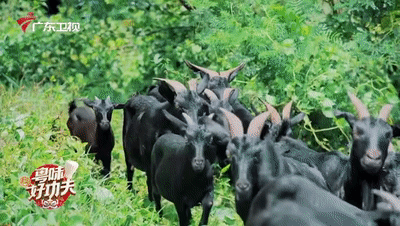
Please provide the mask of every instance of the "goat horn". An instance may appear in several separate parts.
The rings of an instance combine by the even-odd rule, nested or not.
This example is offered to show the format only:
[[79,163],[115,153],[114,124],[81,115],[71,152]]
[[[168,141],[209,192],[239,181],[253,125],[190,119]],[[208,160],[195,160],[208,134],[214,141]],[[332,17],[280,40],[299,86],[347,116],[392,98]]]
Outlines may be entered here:
[[394,195],[388,192],[386,192],[382,190],[373,189],[372,192],[376,195],[380,197],[384,200],[388,202],[392,207],[394,211],[399,212],[400,212],[400,202],[399,198],[398,198]]
[[231,74],[235,71],[238,71],[244,68],[245,64],[246,63],[241,63],[240,65],[232,69],[220,72],[219,74],[221,77],[225,77],[227,80]]
[[360,99],[359,99],[353,94],[349,92],[348,93],[348,94],[351,100],[357,111],[358,117],[360,119],[365,118],[370,116],[370,115],[367,108],[366,107],[361,101]]
[[211,80],[211,78],[219,76],[219,73],[215,71],[202,67],[196,65],[186,60],[185,61],[186,65],[192,70],[196,73],[201,71],[202,72],[209,74],[210,78]]
[[173,80],[166,79],[160,78],[155,78],[155,80],[157,80],[167,83],[170,88],[176,93],[179,93],[187,90],[185,86],[181,83],[177,81]]
[[284,119],[289,120],[290,118],[290,114],[291,108],[293,101],[290,101],[284,108],[282,114],[283,119],[286,120]]
[[226,88],[226,90],[225,88],[222,96],[222,100],[227,100],[229,99],[231,94],[234,89],[235,88]]
[[219,100],[215,93],[209,89],[205,89],[204,93],[208,98],[211,102],[217,101]]
[[197,91],[196,90],[198,84],[196,79],[191,79],[191,81],[190,79],[188,83],[189,85],[189,90],[193,91]]
[[394,152],[394,148],[392,142],[390,142],[388,147],[388,151],[389,153],[392,152],[393,153]]
[[185,113],[182,113],[182,115],[185,119],[188,125],[194,125],[195,123],[194,122],[190,117],[190,116]]
[[379,118],[380,118],[385,121],[387,121],[387,119],[393,107],[394,106],[390,104],[386,104],[388,105],[383,106],[379,114]]
[[238,137],[243,136],[244,132],[243,125],[241,121],[237,116],[230,112],[222,108],[219,109],[224,113],[224,114],[228,122],[231,136],[232,138],[234,137]]
[[277,110],[272,106],[266,102],[263,103],[266,105],[267,109],[271,114],[271,117],[272,123],[276,125],[280,123],[282,120]]
[[262,130],[265,124],[265,122],[270,114],[270,112],[268,111],[259,115],[252,120],[248,128],[247,134],[253,137],[258,138],[259,138]]

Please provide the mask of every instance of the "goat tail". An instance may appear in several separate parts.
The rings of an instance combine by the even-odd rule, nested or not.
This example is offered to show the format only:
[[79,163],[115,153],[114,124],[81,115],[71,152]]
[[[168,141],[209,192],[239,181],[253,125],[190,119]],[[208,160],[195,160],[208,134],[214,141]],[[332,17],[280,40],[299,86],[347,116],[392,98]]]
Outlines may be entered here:
[[75,99],[69,103],[69,114],[71,114],[73,110],[77,108],[77,106],[75,102]]

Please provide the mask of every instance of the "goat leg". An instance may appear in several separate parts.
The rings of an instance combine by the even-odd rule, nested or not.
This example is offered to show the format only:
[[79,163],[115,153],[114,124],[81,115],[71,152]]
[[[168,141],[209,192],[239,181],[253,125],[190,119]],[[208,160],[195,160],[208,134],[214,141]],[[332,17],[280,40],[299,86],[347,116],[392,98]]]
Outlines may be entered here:
[[213,205],[213,192],[211,191],[212,192],[208,192],[204,197],[202,201],[203,212],[202,215],[199,225],[201,226],[203,225],[207,225],[210,212]]
[[[101,174],[106,177],[109,177],[111,169],[111,153],[107,154],[104,154],[98,157],[102,161],[103,165],[103,169],[101,170]],[[97,155],[99,155],[98,153]]]
[[132,182],[134,173],[134,169],[133,165],[129,162],[128,158],[126,158],[127,172],[127,186],[128,190],[133,190],[133,186]]
[[151,170],[148,170],[146,173],[147,179],[146,184],[147,182],[148,192],[148,197],[150,201],[153,201],[153,197],[152,194],[153,194],[152,190],[151,175],[152,177]]
[[153,191],[153,198],[155,202],[157,212],[159,213],[160,218],[161,218],[163,214],[161,208],[161,195],[157,193],[159,192],[154,191],[154,188]]
[[175,207],[179,217],[179,220],[180,226],[188,226],[190,222],[191,216],[191,212],[189,207],[183,203],[175,203]]

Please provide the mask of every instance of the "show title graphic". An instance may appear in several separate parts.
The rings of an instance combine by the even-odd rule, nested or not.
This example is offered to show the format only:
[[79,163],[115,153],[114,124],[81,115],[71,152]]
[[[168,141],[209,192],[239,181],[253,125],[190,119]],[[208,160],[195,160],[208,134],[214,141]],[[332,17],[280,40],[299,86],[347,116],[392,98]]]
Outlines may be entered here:
[[[40,25],[44,26],[43,31],[64,32],[76,32],[80,31],[80,23],[66,22],[60,22],[56,23],[48,22],[43,23],[41,22],[34,22],[36,23],[32,23],[32,31],[35,31],[35,27],[36,25]],[[28,12],[28,16],[18,19],[17,22],[20,25],[23,32],[26,32],[27,27],[29,26],[32,21],[37,19],[33,12]]]
[[60,166],[53,164],[47,164],[39,167],[32,173],[30,177],[25,176],[20,178],[20,182],[21,186],[25,187],[29,194],[30,194],[29,201],[34,200],[36,204],[40,207],[48,209],[55,209],[61,207],[67,200],[71,194],[74,195],[77,193],[73,190],[75,186],[72,176],[78,167],[78,163],[71,161],[67,161],[65,167]]
[[28,26],[31,22],[31,21],[36,20],[36,15],[35,17],[33,12],[29,12],[28,15],[28,16],[20,18],[17,22],[21,27],[22,31],[25,32]]

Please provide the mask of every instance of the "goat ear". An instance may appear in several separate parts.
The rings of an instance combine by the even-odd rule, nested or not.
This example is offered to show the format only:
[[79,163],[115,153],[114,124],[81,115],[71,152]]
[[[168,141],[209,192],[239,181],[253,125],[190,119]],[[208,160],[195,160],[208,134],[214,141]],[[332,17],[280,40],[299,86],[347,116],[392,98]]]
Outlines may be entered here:
[[125,104],[114,104],[113,107],[114,105],[114,109],[123,109],[125,106]]
[[192,70],[196,73],[200,73],[201,77],[203,78],[204,75],[207,74],[212,78],[220,75],[219,74],[219,73],[215,71],[202,67],[196,65],[186,60],[185,61],[186,65]]
[[[95,101],[90,100],[88,99],[84,99],[83,101],[85,105],[92,108],[95,104]],[[96,100],[100,100],[96,97],[94,97],[98,99]]]
[[240,70],[244,68],[245,64],[243,63],[240,64],[240,65],[235,68],[231,69],[226,71],[220,72],[220,76],[224,77],[229,81],[227,82],[231,82],[237,75]]
[[400,125],[392,125],[391,128],[392,126],[393,134],[393,138],[399,137],[400,135]]
[[348,91],[348,95],[350,98],[357,111],[358,117],[360,119],[365,118],[370,116],[369,112],[365,105],[362,103],[360,99],[359,99],[353,94],[349,92]]
[[163,108],[162,112],[167,119],[174,125],[181,129],[181,130],[185,130],[187,126],[187,124],[182,121],[174,116],[164,109]]
[[292,126],[297,124],[301,122],[304,118],[306,114],[302,112],[303,113],[300,113],[294,117],[290,119],[290,125]]
[[389,104],[388,104],[383,107],[382,108],[380,112],[379,117],[380,118],[385,121],[387,121],[387,119],[393,107],[393,105]]
[[232,104],[238,99],[239,93],[238,89],[234,89],[230,92],[229,96],[229,100],[227,101],[231,104]]
[[166,83],[162,81],[160,81],[159,88],[159,92],[169,103],[173,104],[176,94],[172,88]]
[[200,94],[204,92],[204,91],[207,87],[210,79],[210,75],[208,74],[204,74],[202,77],[202,82],[201,80],[200,84],[197,85],[197,93]]
[[335,110],[334,115],[338,118],[345,118],[348,122],[351,128],[352,126],[352,129],[354,124],[357,120],[356,117],[352,114],[347,112],[343,112],[338,110]]
[[283,137],[283,136],[287,136],[290,135],[291,127],[291,126],[288,120],[283,120],[283,121],[279,128],[278,127],[278,132],[275,138],[275,141],[277,141]]

